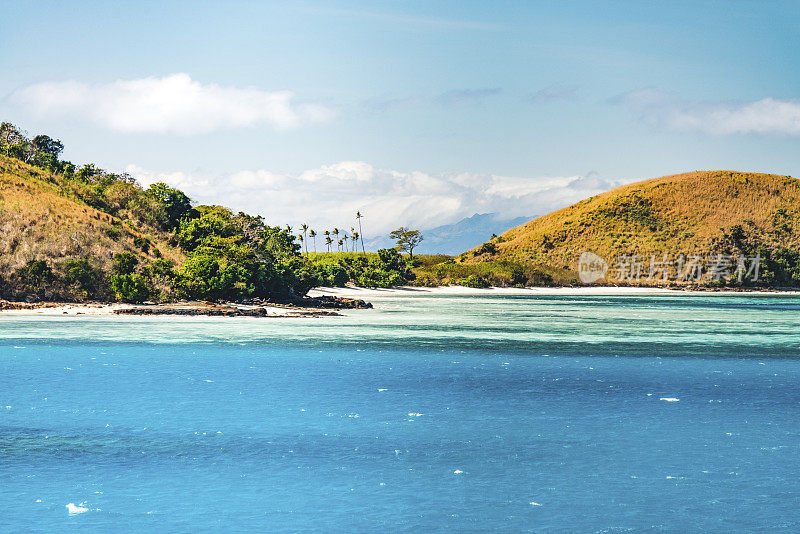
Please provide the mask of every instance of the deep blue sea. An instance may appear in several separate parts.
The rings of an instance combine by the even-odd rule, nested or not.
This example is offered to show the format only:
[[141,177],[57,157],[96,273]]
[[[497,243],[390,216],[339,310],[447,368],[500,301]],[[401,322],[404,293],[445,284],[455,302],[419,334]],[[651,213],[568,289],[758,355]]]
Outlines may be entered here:
[[25,317],[0,314],[0,532],[666,532],[800,532],[800,298],[776,295],[438,296],[422,295],[371,298],[376,309],[347,311],[346,316],[311,319],[120,317]]

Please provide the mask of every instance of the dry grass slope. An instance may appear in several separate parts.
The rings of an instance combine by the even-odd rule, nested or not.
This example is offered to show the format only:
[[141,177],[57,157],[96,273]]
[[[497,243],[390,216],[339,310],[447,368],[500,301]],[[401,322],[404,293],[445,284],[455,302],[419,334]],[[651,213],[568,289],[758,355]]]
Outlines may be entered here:
[[[102,269],[108,269],[112,252],[132,251],[147,262],[155,259],[155,248],[165,257],[180,263],[183,259],[182,253],[167,243],[163,236],[156,231],[132,228],[120,219],[92,208],[80,201],[66,197],[58,179],[47,172],[25,164],[17,160],[0,156],[0,273],[7,274],[22,266],[29,260],[49,260],[53,265],[68,257],[91,257]],[[134,243],[136,237],[149,239],[153,246],[146,252]]]
[[579,255],[587,250],[609,259],[624,254],[639,254],[645,256],[666,254],[710,254],[723,253],[724,234],[734,225],[741,225],[752,235],[758,235],[765,246],[797,249],[800,245],[800,181],[791,177],[767,174],[727,171],[709,171],[673,175],[630,184],[587,199],[510,230],[495,241],[497,250],[496,254],[476,254],[469,262],[505,259],[575,271]]

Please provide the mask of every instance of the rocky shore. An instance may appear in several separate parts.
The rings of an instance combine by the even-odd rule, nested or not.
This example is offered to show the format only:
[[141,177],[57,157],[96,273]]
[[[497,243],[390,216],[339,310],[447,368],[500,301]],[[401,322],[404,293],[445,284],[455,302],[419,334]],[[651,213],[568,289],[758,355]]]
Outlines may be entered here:
[[373,305],[360,299],[334,296],[321,296],[300,298],[275,302],[261,299],[254,299],[240,303],[191,302],[129,304],[111,303],[20,302],[0,300],[0,312],[23,314],[58,315],[154,315],[234,317],[313,317],[340,316],[339,309],[370,309]]
[[335,311],[292,307],[276,313],[273,306],[266,307],[262,306],[204,303],[190,303],[186,304],[134,305],[123,307],[113,310],[114,315],[167,315],[190,316],[239,317],[307,317],[340,316],[341,314]]

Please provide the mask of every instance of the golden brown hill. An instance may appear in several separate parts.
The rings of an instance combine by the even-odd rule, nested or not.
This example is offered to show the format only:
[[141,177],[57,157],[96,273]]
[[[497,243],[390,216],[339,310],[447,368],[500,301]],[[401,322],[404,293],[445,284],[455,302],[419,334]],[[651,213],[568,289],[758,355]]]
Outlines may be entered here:
[[65,258],[89,258],[105,271],[109,268],[111,254],[126,251],[134,252],[143,262],[151,261],[160,255],[178,262],[183,261],[182,253],[167,243],[165,234],[154,228],[149,228],[139,223],[132,223],[91,207],[70,193],[63,178],[15,159],[0,156],[0,273],[9,274],[32,260],[46,260],[56,267]]
[[757,173],[726,171],[709,171],[680,174],[652,179],[623,186],[587,199],[510,230],[491,242],[465,255],[472,262],[504,259],[576,271],[580,254],[588,250],[606,259],[612,271],[615,259],[622,255],[639,255],[648,261],[653,256],[661,256],[733,254],[761,247],[767,250],[790,249],[796,251],[800,246],[800,181],[791,177]]

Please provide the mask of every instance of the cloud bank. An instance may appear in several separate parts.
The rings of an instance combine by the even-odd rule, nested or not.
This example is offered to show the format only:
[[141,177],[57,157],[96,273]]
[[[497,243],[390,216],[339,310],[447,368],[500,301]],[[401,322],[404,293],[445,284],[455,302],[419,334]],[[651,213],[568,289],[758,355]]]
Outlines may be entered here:
[[745,103],[695,103],[682,100],[675,95],[652,89],[643,89],[623,94],[612,99],[612,103],[623,103],[639,115],[646,122],[655,126],[677,131],[697,131],[713,135],[744,134],[761,134],[800,135],[800,100],[765,98],[757,101]]
[[497,212],[506,219],[545,213],[614,187],[617,183],[603,180],[593,172],[583,176],[526,178],[469,173],[435,175],[418,171],[404,172],[377,168],[363,161],[344,161],[292,175],[279,174],[264,170],[246,170],[220,178],[193,176],[182,172],[161,174],[130,165],[125,169],[146,185],[159,179],[180,188],[197,201],[221,203],[235,209],[263,215],[270,224],[293,224],[307,223],[317,230],[336,227],[348,228],[355,223],[353,216],[358,209],[363,213],[366,236],[385,233],[401,225],[424,229],[452,223],[476,213]]
[[121,132],[195,134],[265,123],[281,129],[298,127],[310,123],[328,120],[334,116],[334,111],[318,104],[296,103],[294,94],[289,91],[270,92],[251,87],[244,88],[228,87],[194,81],[188,74],[179,73],[161,77],[151,77],[92,85],[75,81],[41,83],[22,88],[11,95],[11,101],[44,117],[67,117],[80,120],[87,118],[109,129]]

